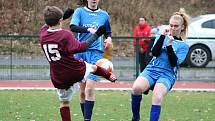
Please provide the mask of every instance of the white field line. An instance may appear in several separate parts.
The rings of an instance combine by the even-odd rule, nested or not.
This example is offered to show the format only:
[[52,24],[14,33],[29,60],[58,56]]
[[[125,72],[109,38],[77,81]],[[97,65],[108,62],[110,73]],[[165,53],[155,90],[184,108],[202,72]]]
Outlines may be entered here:
[[[44,91],[52,90],[56,90],[55,88],[45,87],[0,87],[0,90],[46,90]],[[178,92],[182,91],[195,92],[215,92],[215,89],[201,88],[173,88],[172,91],[176,91]],[[129,91],[132,89],[130,88],[96,88],[96,90],[101,91]]]

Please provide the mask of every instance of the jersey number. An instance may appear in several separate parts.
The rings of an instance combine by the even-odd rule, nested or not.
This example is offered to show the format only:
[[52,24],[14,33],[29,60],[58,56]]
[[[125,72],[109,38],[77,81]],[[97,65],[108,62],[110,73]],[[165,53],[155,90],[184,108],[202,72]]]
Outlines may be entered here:
[[[45,44],[44,43],[43,48],[45,52],[46,58],[47,56],[48,61],[55,61],[60,60],[61,56],[58,50],[55,50],[59,47],[58,46],[57,44]],[[49,53],[53,55],[51,57],[49,54]]]

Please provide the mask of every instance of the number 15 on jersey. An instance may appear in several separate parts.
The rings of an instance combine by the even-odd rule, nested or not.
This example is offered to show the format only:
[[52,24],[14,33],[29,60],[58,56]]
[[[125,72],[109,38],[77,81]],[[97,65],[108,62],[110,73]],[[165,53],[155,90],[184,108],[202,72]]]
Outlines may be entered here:
[[49,61],[55,61],[60,60],[61,56],[59,51],[57,50],[58,46],[58,44],[43,44],[43,49],[48,60]]

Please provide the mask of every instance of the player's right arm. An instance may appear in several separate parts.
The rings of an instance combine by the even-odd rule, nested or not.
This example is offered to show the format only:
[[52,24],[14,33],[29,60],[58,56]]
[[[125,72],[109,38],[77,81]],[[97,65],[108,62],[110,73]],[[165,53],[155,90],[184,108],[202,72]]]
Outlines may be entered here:
[[92,34],[90,38],[85,41],[81,42],[74,38],[76,37],[72,36],[67,36],[68,38],[67,37],[68,42],[67,44],[68,48],[67,46],[68,50],[66,50],[70,53],[72,53],[72,54],[84,51],[89,47],[90,47],[90,45],[94,43],[100,36],[106,33],[106,30],[104,26],[100,26],[102,27],[99,27],[97,31],[96,30],[95,34]]
[[155,39],[155,43],[153,47],[152,48],[152,52],[153,56],[159,57],[158,56],[160,55],[162,47],[165,37],[165,35],[160,35],[160,36],[156,41]]
[[93,34],[97,31],[95,29],[91,28],[90,28],[79,26],[72,24],[71,26],[70,24],[70,29],[72,32],[81,33],[91,33]]
[[106,34],[106,28],[103,24],[103,26],[100,26],[96,32],[94,32],[96,33],[92,35],[86,42],[88,45],[88,47],[96,41],[101,35]]
[[81,20],[82,8],[77,8],[74,13],[72,19],[70,23],[70,28],[72,32],[81,33],[90,33],[95,34],[96,30],[95,29],[81,26],[79,26]]
[[83,27],[72,24],[70,25],[70,29],[72,32],[81,33],[88,33],[89,32],[87,27]]

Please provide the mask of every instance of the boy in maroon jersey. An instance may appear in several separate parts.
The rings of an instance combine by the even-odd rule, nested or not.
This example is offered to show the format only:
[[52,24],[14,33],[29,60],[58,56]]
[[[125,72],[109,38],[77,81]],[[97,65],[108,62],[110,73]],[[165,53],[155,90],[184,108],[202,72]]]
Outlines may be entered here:
[[85,78],[90,73],[97,74],[95,75],[102,76],[112,82],[115,82],[117,79],[115,75],[102,68],[98,66],[89,64],[81,60],[74,57],[73,54],[84,51],[100,36],[106,32],[105,27],[103,26],[99,27],[95,34],[94,34],[85,42],[80,42],[76,40],[73,34],[69,31],[61,28],[64,17],[63,11],[55,6],[47,6],[44,10],[44,18],[46,25],[43,26],[40,31],[40,40],[41,46],[50,65],[50,72],[51,80],[55,88],[57,88],[57,92],[59,97],[60,103],[60,112],[62,121],[71,121],[69,103],[75,91],[78,90],[79,82]]

